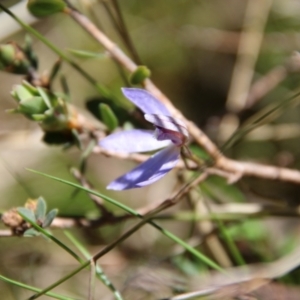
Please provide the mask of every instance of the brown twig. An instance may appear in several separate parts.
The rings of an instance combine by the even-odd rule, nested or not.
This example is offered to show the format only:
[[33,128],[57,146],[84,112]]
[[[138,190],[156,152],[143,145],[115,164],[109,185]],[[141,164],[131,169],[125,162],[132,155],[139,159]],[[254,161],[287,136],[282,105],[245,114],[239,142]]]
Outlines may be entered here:
[[[79,181],[82,186],[89,189],[93,189],[93,188],[91,184],[83,175],[80,171],[74,168],[72,168],[71,171],[71,173],[77,181]],[[98,208],[102,214],[107,214],[110,212],[105,208],[103,199],[97,196],[92,194],[88,194],[88,195],[92,200]]]
[[[144,87],[166,106],[174,117],[181,119],[184,121],[191,136],[198,145],[199,145],[210,155],[214,162],[214,167],[230,173],[236,180],[243,176],[254,176],[267,179],[273,179],[297,183],[300,183],[300,172],[296,170],[287,169],[247,162],[239,162],[225,157],[214,143],[207,137],[205,133],[192,122],[186,119],[179,110],[174,107],[169,99],[153,84],[151,80],[147,79],[144,82]],[[110,54],[112,58],[125,67],[129,72],[134,72],[137,66],[123,51],[104,34],[87,18],[75,9],[69,8],[68,14],[93,37],[101,44],[103,45]]]
[[[151,156],[142,154],[134,153],[128,153],[116,152],[105,149],[98,146],[95,146],[93,150],[93,153],[100,153],[108,157],[113,157],[125,160],[130,160],[139,163],[141,163],[147,160]],[[182,160],[177,163],[176,168],[180,169],[184,169],[185,168],[185,164]],[[194,163],[196,162],[190,162],[190,168],[194,168],[198,166]]]

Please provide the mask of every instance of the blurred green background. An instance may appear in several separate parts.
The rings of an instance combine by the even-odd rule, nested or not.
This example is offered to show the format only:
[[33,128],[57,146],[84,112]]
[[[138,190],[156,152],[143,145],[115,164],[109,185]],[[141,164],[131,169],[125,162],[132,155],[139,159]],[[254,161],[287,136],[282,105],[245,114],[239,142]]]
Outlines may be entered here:
[[[227,114],[226,102],[234,68],[239,39],[244,20],[247,1],[235,0],[156,0],[148,1],[128,0],[119,2],[132,39],[143,64],[151,68],[153,81],[187,117],[199,125],[221,148],[228,137],[222,135],[223,126],[232,125],[230,119],[224,123],[224,118]],[[74,147],[64,152],[61,147],[45,145],[42,141],[42,132],[36,124],[19,115],[6,114],[5,110],[16,105],[10,94],[13,84],[20,84],[22,76],[0,72],[0,175],[1,211],[24,204],[27,198],[35,198],[41,195],[45,198],[50,208],[58,208],[61,216],[97,215],[97,211],[87,195],[81,192],[74,194],[74,189],[29,172],[27,167],[70,180],[74,180],[69,171],[72,166],[78,167],[81,152]],[[265,131],[258,129],[250,136],[242,136],[235,144],[224,150],[227,155],[236,159],[250,160],[287,167],[300,169],[299,137],[300,133],[300,111],[296,101],[278,109],[278,114],[267,122],[272,134],[265,135]],[[75,267],[76,262],[55,245],[41,238],[27,239],[12,237],[1,239],[0,248],[1,259],[0,266],[1,272],[7,276],[37,286],[46,286]],[[173,279],[163,273],[167,270],[161,262],[168,261],[174,245],[149,226],[145,226],[117,249],[108,254],[99,261],[118,287],[130,286],[130,275],[134,280],[140,266],[146,267],[142,274],[153,272],[164,278],[165,286],[170,286]],[[273,0],[264,31],[264,35],[254,73],[254,82],[276,67],[285,64],[292,52],[300,49],[300,2],[293,0]],[[87,176],[97,190],[113,196],[135,209],[165,199],[177,184],[175,171],[159,182],[140,190],[117,192],[107,192],[104,187],[113,179],[133,167],[135,163],[93,154],[88,159]],[[295,185],[258,179],[244,179],[233,188],[241,197],[232,195],[225,183],[212,180],[206,183],[205,197],[220,203],[231,201],[247,201],[263,203],[274,203],[278,206],[296,208],[299,204],[299,187]],[[298,220],[280,218],[274,224],[270,221],[249,225],[257,247],[246,245],[245,257],[252,263],[276,259],[300,229]],[[39,21],[33,26],[62,50],[75,49],[98,52],[106,52],[68,17],[61,13]],[[291,74],[255,105],[237,116],[241,126],[262,109],[282,102],[299,90],[299,72]],[[97,59],[77,59],[81,66],[100,82],[109,87],[115,95],[121,96],[120,87],[125,86],[115,65],[108,56]],[[62,73],[66,76],[70,88],[71,100],[88,118],[94,118],[86,109],[86,101],[98,97],[96,90],[68,65],[63,63]],[[73,229],[74,233],[94,253],[130,227],[132,221],[95,229]],[[110,38],[124,49],[122,42],[115,30],[102,1],[82,1],[75,4],[102,28]],[[56,291],[69,291],[84,298],[88,282],[88,271],[84,271]],[[41,72],[49,70],[57,59],[56,55],[39,41],[33,38],[35,50],[39,58]],[[188,238],[191,224],[173,221],[160,221],[164,226],[183,238]],[[0,290],[6,295],[4,299],[25,299],[30,293],[0,282]],[[1,43],[12,40],[23,43],[25,31],[19,31],[5,38]],[[99,282],[96,292],[100,300],[111,295]],[[64,235],[58,230],[54,230],[55,235],[64,240]],[[201,266],[192,266],[192,274],[201,270]],[[293,125],[283,127],[281,134],[276,134],[279,125]],[[17,1],[1,1],[8,7]],[[237,232],[235,237],[242,242],[241,233]],[[222,191],[217,195],[210,195],[218,189]],[[54,88],[61,90],[58,80]],[[190,262],[187,258],[186,273]],[[130,299],[139,299],[137,295]]]

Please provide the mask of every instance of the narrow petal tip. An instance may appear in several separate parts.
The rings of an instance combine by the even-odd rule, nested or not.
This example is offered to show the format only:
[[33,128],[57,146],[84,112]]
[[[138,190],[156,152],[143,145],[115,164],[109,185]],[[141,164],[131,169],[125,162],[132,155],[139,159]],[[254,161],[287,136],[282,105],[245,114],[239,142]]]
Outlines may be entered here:
[[147,91],[142,89],[134,88],[121,88],[122,92],[127,99],[128,99],[140,109],[145,113],[150,114],[162,114],[168,116],[170,115],[170,113],[164,104],[163,104],[150,93]]
[[179,159],[180,152],[180,148],[175,146],[170,146],[155,154],[150,158],[146,161],[127,173],[110,183],[107,187],[107,189],[112,190],[124,190],[136,188],[140,188],[144,186],[149,185],[155,182],[164,176],[175,167]]

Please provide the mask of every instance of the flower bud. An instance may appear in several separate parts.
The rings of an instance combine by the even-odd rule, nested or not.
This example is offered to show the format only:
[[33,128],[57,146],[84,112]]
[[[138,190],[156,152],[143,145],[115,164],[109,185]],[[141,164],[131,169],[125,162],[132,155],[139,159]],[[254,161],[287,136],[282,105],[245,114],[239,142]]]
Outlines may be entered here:
[[0,45],[0,70],[2,70],[10,73],[26,75],[28,71],[31,66],[31,64],[21,47],[19,47],[16,43],[12,42],[2,45]]
[[151,76],[151,71],[145,66],[138,66],[136,70],[132,73],[129,79],[131,84],[139,84],[143,82],[143,81]]
[[53,14],[60,12],[62,12],[66,6],[66,3],[62,0],[29,0],[27,4],[27,7],[31,14],[32,14],[36,17],[46,17]]
[[18,111],[27,115],[30,115],[41,114],[45,113],[48,108],[47,107],[42,97],[32,97],[25,100],[20,101]]

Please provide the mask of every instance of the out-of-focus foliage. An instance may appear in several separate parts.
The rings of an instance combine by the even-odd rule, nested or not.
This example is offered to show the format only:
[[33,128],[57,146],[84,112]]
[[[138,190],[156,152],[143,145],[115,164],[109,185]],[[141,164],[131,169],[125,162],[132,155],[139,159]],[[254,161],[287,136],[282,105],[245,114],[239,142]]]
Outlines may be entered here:
[[[27,172],[24,168],[32,168],[74,181],[69,171],[70,166],[80,167],[83,154],[76,146],[64,151],[60,145],[78,145],[88,151],[87,139],[81,138],[82,128],[72,109],[72,105],[91,122],[100,126],[98,120],[105,124],[108,132],[130,127],[147,128],[140,115],[121,95],[120,87],[140,83],[149,76],[184,114],[203,129],[221,149],[228,139],[223,131],[239,122],[239,129],[248,128],[260,120],[259,126],[250,133],[242,131],[236,140],[224,151],[233,159],[251,160],[278,166],[300,169],[299,133],[300,125],[299,99],[290,97],[299,91],[299,70],[288,72],[286,78],[253,106],[227,119],[226,101],[245,15],[247,1],[233,0],[188,0],[118,1],[132,40],[141,60],[139,69],[132,74],[117,66],[95,41],[65,14],[52,14],[65,9],[64,1],[47,1],[52,7],[38,6],[45,1],[29,1],[29,9],[38,17],[51,16],[40,20],[34,27],[60,49],[72,56],[79,65],[110,91],[112,97],[102,95],[68,64],[64,61],[56,71],[54,66],[58,57],[36,38],[22,46],[25,35],[24,30],[0,42],[0,69],[7,72],[0,72],[0,143],[1,209],[5,211],[22,204],[27,197],[34,199],[43,194],[51,211],[45,215],[45,208],[39,199],[38,210],[30,210],[34,220],[47,227],[55,217],[54,208],[58,208],[62,217],[71,217],[78,221],[82,218],[96,219],[102,214],[85,193]],[[217,236],[231,263],[235,261],[219,229],[216,216],[212,214],[213,224],[209,219],[210,203],[221,208],[227,204],[259,204],[268,209],[262,214],[249,213],[225,216],[220,211],[220,218],[247,264],[271,261],[288,252],[298,242],[299,220],[289,216],[299,208],[299,185],[252,178],[243,179],[231,186],[223,179],[212,177],[199,186],[193,195],[161,217],[160,224],[217,261],[219,255],[211,252],[209,239]],[[123,286],[128,299],[139,290],[143,299],[162,298],[189,288],[184,279],[205,273],[208,268],[147,225],[99,260],[110,278],[118,286]],[[1,257],[0,274],[36,286],[47,286],[76,267],[76,262],[54,244],[40,238],[13,238],[1,239],[0,253]],[[254,71],[253,82],[263,77],[272,69],[285,66],[292,53],[299,50],[300,8],[298,1],[286,0],[274,0],[268,16],[262,43]],[[86,176],[97,190],[113,196],[130,207],[141,208],[158,203],[169,196],[178,179],[175,172],[155,185],[118,194],[106,192],[105,186],[119,174],[127,172],[136,163],[107,157],[94,153],[84,161]],[[71,1],[91,19],[128,54],[132,54],[116,30],[120,24],[111,21],[112,1],[79,1]],[[108,223],[99,227],[71,229],[82,243],[93,253],[113,241],[132,225],[132,220],[114,224]],[[83,272],[63,285],[62,289],[82,298],[86,297],[87,273]],[[0,290],[7,299],[25,299],[30,293],[12,289],[10,285],[0,282]],[[95,295],[112,296],[111,292],[97,282]],[[207,154],[193,144],[190,149],[202,160],[208,159]],[[283,280],[300,285],[296,271]],[[104,206],[113,213],[122,214],[121,210],[109,204]],[[60,230],[52,232],[66,243],[70,243]],[[15,104],[17,114],[7,114],[6,110]],[[178,177],[183,181],[192,176],[191,172]],[[40,87],[33,85],[38,70]],[[280,209],[290,212],[280,217]],[[16,219],[22,220],[15,210]],[[166,283],[157,285],[152,282]]]

